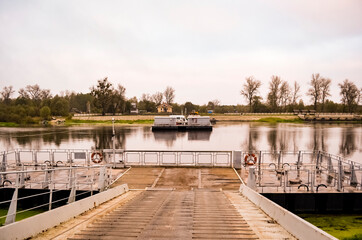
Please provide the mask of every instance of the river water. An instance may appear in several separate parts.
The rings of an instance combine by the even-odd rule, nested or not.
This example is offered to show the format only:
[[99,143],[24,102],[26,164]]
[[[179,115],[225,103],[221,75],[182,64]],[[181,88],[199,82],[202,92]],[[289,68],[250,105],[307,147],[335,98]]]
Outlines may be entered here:
[[[202,131],[198,132],[151,132],[151,126],[116,125],[116,148],[132,150],[270,150],[296,151],[301,150],[320,150],[345,157],[348,159],[362,163],[362,124],[303,124],[281,123],[277,124],[259,123],[247,123],[227,124],[217,123],[211,132]],[[0,151],[18,149],[71,149],[112,148],[112,126],[73,126],[68,127],[26,128],[0,128]]]

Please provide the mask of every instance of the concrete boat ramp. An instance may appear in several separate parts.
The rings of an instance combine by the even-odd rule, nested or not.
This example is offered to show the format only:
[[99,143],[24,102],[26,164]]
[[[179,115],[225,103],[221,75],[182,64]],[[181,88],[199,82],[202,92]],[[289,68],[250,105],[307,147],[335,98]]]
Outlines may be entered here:
[[45,232],[33,238],[35,239],[164,239],[295,239],[292,235],[246,198],[239,194],[240,180],[232,168],[132,168],[113,185],[121,185],[128,181],[131,188],[129,192],[115,198],[98,207]]

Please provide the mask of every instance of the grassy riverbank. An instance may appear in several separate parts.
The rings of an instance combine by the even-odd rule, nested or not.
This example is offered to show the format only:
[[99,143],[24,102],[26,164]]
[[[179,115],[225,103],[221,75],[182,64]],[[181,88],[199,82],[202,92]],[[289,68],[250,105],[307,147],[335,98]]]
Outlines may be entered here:
[[[30,210],[28,211],[16,214],[16,221],[20,221],[21,220],[44,212],[44,210]],[[7,216],[6,215],[8,211],[7,209],[0,209],[0,216],[5,216]],[[2,218],[0,218],[0,226],[4,225],[6,218],[6,217]],[[18,211],[21,211],[19,208]]]
[[19,127],[20,125],[20,124],[12,122],[0,122],[0,127]]
[[339,239],[346,240],[353,240],[362,239],[362,215],[334,215],[328,214],[324,215],[314,214],[303,214],[299,216],[307,221],[320,228],[330,234]]
[[[105,120],[91,120],[78,119],[74,119],[70,120],[66,120],[65,123],[65,125],[71,126],[70,125],[91,124],[95,124],[108,125],[112,124],[112,120],[111,119]],[[139,119],[135,120],[115,120],[115,124],[121,124],[125,125],[136,124],[151,124],[155,121],[151,120],[144,120]]]
[[299,118],[285,119],[277,117],[269,117],[265,118],[262,118],[258,120],[256,120],[256,122],[260,122],[273,123],[306,123],[301,119]]
[[[112,124],[112,118],[114,118],[116,124],[121,125],[132,125],[153,124],[155,115],[121,115],[119,116],[77,116],[70,119],[65,120],[64,124],[59,124],[60,126],[64,125],[68,126],[77,125],[108,125]],[[305,121],[301,119],[297,116],[292,114],[277,114],[273,115],[263,114],[259,114],[251,115],[253,114],[237,115],[215,114],[213,115],[206,115],[220,123],[230,123],[247,122],[276,123],[315,123],[310,121]],[[28,124],[20,124],[9,122],[0,122],[0,127],[18,127],[41,126],[45,126],[40,123]],[[328,122],[324,122],[329,124],[340,123],[361,123],[361,121],[332,121]],[[56,126],[57,124],[56,120],[52,120],[47,124]],[[317,123],[323,123],[322,121]]]

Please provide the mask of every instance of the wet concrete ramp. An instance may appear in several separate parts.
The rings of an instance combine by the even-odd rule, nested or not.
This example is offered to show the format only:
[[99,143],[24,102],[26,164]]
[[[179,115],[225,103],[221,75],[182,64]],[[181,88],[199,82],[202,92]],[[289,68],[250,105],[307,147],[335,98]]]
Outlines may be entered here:
[[130,201],[89,225],[86,229],[82,230],[69,239],[179,239],[257,239],[257,235],[252,230],[227,197],[224,192],[210,189],[194,189],[196,190],[180,191],[156,190],[142,192]]

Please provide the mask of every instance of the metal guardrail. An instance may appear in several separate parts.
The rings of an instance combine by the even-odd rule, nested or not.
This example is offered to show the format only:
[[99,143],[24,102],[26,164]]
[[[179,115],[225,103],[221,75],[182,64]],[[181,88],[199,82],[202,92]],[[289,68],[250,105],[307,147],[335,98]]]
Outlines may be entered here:
[[[50,168],[46,165],[44,170],[28,170],[0,172],[1,179],[3,179],[2,185],[0,188],[6,188],[11,187],[15,189],[11,200],[7,200],[0,202],[0,208],[4,209],[8,208],[8,211],[6,215],[0,217],[0,219],[6,218],[5,224],[9,224],[15,222],[15,215],[33,210],[48,208],[50,211],[54,205],[62,202],[70,203],[75,201],[77,197],[87,194],[92,195],[95,190],[102,191],[106,189],[111,184],[110,173],[111,165],[80,167],[68,167]],[[17,202],[26,199],[28,200],[42,195],[49,195],[49,201],[29,208],[17,211]],[[18,197],[19,188],[30,188],[47,189],[50,191],[30,195],[23,197]],[[69,196],[55,200],[53,198],[54,193],[61,191],[66,189],[70,190]],[[77,190],[82,190],[82,193],[77,193]]]
[[226,167],[232,167],[232,151],[179,151],[167,150],[143,151],[139,150],[105,149],[99,151],[79,149],[55,150],[24,150],[20,149],[18,150],[4,152],[0,154],[0,162],[2,160],[0,172],[10,168],[14,168],[17,166],[29,166],[46,164],[50,166],[89,166],[94,164],[92,161],[92,156],[95,152],[99,152],[102,156],[102,163],[109,163],[116,164],[121,163],[127,166],[193,166]]
[[232,151],[124,151],[121,158],[126,166],[179,166],[220,167],[231,167],[232,163]]
[[[312,191],[316,190],[318,185],[323,184],[328,187],[332,187],[339,191],[343,191],[350,186],[356,186],[355,189],[361,188],[361,184],[362,178],[361,173],[362,165],[339,156],[320,151],[193,151],[159,150],[134,150],[112,149],[104,149],[96,152],[102,153],[103,161],[99,164],[111,164],[113,167],[118,166],[168,166],[191,167],[228,167],[241,168],[246,165],[245,161],[251,158],[255,159],[256,172],[258,181],[257,182],[260,188],[272,187],[283,188],[285,192],[296,187],[289,180],[301,179],[302,183]],[[24,150],[17,150],[4,152],[0,154],[1,167],[0,171],[5,172],[11,170],[23,170],[28,167],[41,168],[50,167],[93,166],[92,157],[95,151],[91,150],[78,149],[56,150]],[[274,172],[275,176],[269,173],[268,176],[263,173]],[[0,174],[0,184],[3,184],[5,179],[1,180]]]
[[345,159],[339,156],[320,151],[315,151],[311,152],[305,151],[300,151],[296,153],[292,152],[264,152],[260,151],[259,154],[255,153],[259,160],[255,166],[255,185],[260,192],[271,191],[278,191],[281,189],[285,192],[293,192],[301,188],[311,192],[317,192],[325,188],[330,191],[336,191],[340,192],[353,190],[358,191],[362,190],[362,164]]

